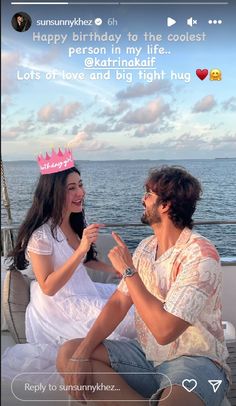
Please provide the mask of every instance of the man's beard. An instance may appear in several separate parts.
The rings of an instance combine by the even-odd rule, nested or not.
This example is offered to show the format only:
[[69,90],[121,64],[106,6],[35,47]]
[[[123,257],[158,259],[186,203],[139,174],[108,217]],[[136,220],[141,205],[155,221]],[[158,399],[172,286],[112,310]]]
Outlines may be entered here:
[[148,213],[146,207],[145,210],[141,217],[141,222],[144,224],[151,226],[154,224],[162,223],[161,222],[161,218],[157,210],[158,204],[157,206],[155,203]]

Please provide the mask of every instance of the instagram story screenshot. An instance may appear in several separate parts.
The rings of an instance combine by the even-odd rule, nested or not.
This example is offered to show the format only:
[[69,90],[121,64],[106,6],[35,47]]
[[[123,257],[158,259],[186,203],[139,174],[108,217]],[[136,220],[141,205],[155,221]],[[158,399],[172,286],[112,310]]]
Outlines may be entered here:
[[71,405],[112,406],[138,405],[143,406],[236,406],[236,202],[236,134],[235,130],[236,96],[235,68],[236,64],[236,1],[115,1],[39,0],[17,1],[3,0],[1,6],[2,59],[1,94],[2,103],[1,178],[1,399],[3,406]]

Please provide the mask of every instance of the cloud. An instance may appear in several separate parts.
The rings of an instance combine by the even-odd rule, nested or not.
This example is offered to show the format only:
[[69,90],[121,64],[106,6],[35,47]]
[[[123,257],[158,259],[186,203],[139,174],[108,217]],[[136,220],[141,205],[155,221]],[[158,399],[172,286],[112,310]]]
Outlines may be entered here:
[[71,132],[74,136],[75,135],[79,132],[79,126],[78,125],[74,125]]
[[117,104],[118,105],[112,106],[106,106],[102,113],[101,112],[100,117],[113,117],[121,114],[130,107],[130,105],[129,103],[125,101],[122,101]]
[[20,120],[17,126],[13,126],[5,130],[3,128],[2,134],[3,138],[10,140],[14,140],[22,136],[24,136],[30,132],[34,131],[35,127],[33,121],[30,119],[26,119],[28,120]]
[[171,111],[169,105],[164,103],[162,99],[158,99],[150,102],[144,107],[138,108],[136,110],[127,112],[127,113],[122,119],[122,121],[127,123],[134,124],[143,124],[155,122],[158,119],[163,119],[164,116],[169,116],[171,115]]
[[2,94],[9,94],[14,93],[18,90],[18,85],[16,77],[16,68],[18,64],[19,66],[20,60],[20,54],[16,53],[17,52],[12,53],[4,51],[2,53],[2,75],[1,79],[2,85]]
[[217,104],[215,99],[214,96],[210,95],[203,97],[202,99],[195,104],[192,111],[195,113],[203,112],[207,112],[212,110],[216,105]]
[[[204,139],[200,136],[192,134],[188,132],[183,134],[176,138],[176,137],[165,138],[164,140],[156,141],[143,144],[143,143],[135,146],[134,150],[148,150],[160,152],[164,152],[168,154],[172,154],[173,152],[178,151],[179,155],[186,154],[191,156],[193,152],[197,149],[200,151],[206,149],[209,144],[209,140]],[[188,153],[191,151],[191,154]]]
[[232,111],[236,111],[236,97],[232,97],[222,103],[224,110]]
[[206,137],[205,140],[202,136],[191,134],[190,132],[186,132],[176,139],[171,139],[169,144],[177,150],[185,149],[189,149],[193,148],[194,150],[199,149],[199,150],[205,148],[209,141]]
[[171,90],[171,85],[170,81],[166,80],[156,80],[152,82],[151,83],[145,84],[138,83],[131,86],[127,87],[127,89],[119,92],[115,96],[119,99],[125,99],[141,97],[156,94],[167,93],[169,94]]
[[141,125],[137,127],[133,135],[133,137],[142,138],[147,137],[153,134],[159,134],[166,133],[172,131],[174,127],[170,125],[171,124],[164,122],[160,122],[162,123],[156,123],[149,125]]
[[126,127],[125,123],[123,123],[119,121],[120,122],[115,123],[115,124],[110,130],[110,132],[120,132],[125,129],[125,125]]
[[42,107],[38,112],[38,120],[43,122],[54,123],[64,122],[72,118],[74,118],[78,115],[79,111],[81,108],[81,104],[77,102],[73,102],[67,104],[62,107],[58,107],[54,105],[50,104],[47,105]]
[[75,135],[75,137],[69,142],[71,142],[76,145],[80,145],[81,141],[85,141],[93,139],[93,135],[99,133],[106,133],[112,131],[106,123],[98,123],[92,122],[82,127],[83,126],[74,125],[69,133],[67,129],[66,134],[71,133],[70,134]]
[[113,149],[113,147],[102,141],[96,140],[90,135],[85,132],[86,131],[80,131],[70,142],[69,140],[68,146],[71,148],[79,148],[79,150],[90,152]]
[[131,148],[135,151],[151,151],[152,153],[161,154],[162,158],[164,156],[170,158],[170,157],[187,158],[203,157],[206,158],[214,158],[218,156],[232,156],[232,150],[235,150],[236,134],[227,134],[223,137],[218,138],[204,137],[200,135],[193,134],[189,132],[185,132],[176,138],[174,137],[167,138],[163,140],[151,142],[139,143]]
[[49,127],[47,131],[47,134],[50,135],[60,132],[59,131],[57,127]]
[[149,136],[150,134],[148,131],[148,126],[143,125],[139,125],[134,134],[134,138],[135,137],[141,138]]
[[[220,145],[231,144],[232,144],[232,148],[236,141],[236,134],[232,135],[227,134],[223,137],[219,138],[216,137],[212,139],[212,143],[215,144],[216,147]],[[235,149],[235,146],[234,147]]]
[[73,148],[78,147],[82,144],[83,144],[87,141],[92,139],[92,136],[87,134],[85,131],[82,131],[78,133],[72,140],[68,142],[68,147]]
[[214,123],[208,126],[210,127],[206,128],[210,131],[216,130],[221,127],[222,127],[223,123],[224,122],[220,122],[218,123]]
[[96,133],[103,133],[111,131],[106,123],[96,123],[92,122],[94,123],[87,124],[84,129],[84,131],[91,134]]

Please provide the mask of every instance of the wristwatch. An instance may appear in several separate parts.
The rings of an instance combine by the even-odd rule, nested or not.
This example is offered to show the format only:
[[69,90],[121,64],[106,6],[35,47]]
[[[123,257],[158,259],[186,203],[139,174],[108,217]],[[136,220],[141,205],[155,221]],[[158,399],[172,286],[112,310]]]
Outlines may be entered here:
[[127,277],[131,277],[136,273],[138,272],[136,270],[129,267],[125,269],[123,273],[123,279],[125,279]]

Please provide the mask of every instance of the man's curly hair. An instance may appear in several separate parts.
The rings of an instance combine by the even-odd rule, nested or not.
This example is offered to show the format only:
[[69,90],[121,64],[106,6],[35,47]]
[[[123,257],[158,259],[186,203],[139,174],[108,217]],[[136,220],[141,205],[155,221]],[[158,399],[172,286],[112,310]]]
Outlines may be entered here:
[[193,228],[193,223],[192,216],[195,211],[197,202],[201,198],[202,190],[200,182],[182,167],[178,166],[161,166],[163,167],[151,169],[148,177],[145,183],[146,189],[155,192],[158,196],[158,204],[170,203],[170,207],[168,213],[169,217],[177,228],[182,228],[186,227]]

